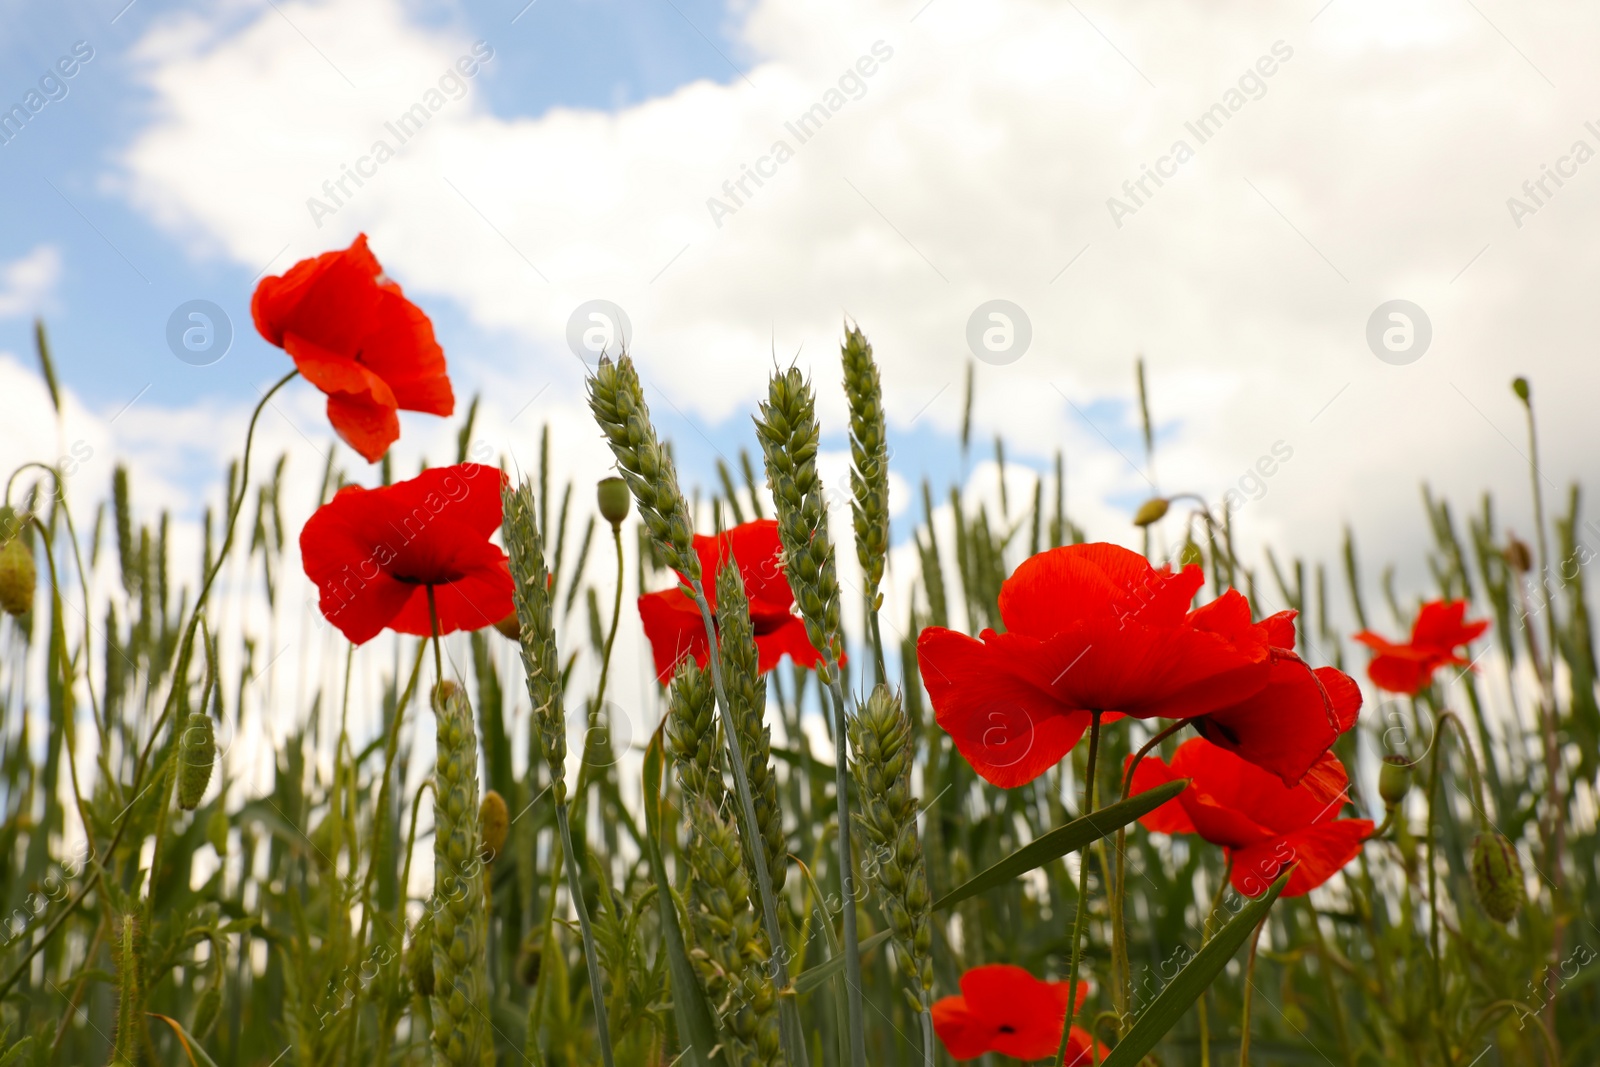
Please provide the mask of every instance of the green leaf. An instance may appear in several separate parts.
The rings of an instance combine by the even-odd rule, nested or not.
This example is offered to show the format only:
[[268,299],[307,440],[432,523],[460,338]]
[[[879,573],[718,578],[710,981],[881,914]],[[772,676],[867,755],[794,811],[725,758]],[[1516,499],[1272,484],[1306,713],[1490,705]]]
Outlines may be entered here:
[[647,827],[646,842],[649,861],[658,890],[657,899],[671,979],[674,1013],[685,1062],[693,1067],[710,1067],[712,1053],[718,1045],[716,1026],[702,986],[690,962],[659,843],[663,755],[662,734],[665,723],[665,719],[650,741],[643,762],[643,797]]
[[1136,1067],[1167,1031],[1171,1029],[1215,979],[1262,919],[1287,884],[1291,872],[1285,870],[1266,892],[1241,910],[1178,974],[1135,1021],[1127,1035],[1102,1063],[1102,1067]]
[[[846,959],[843,954],[839,954],[802,972],[793,979],[792,984],[796,993],[801,994],[808,993],[818,988],[831,977],[843,971]],[[883,930],[862,940],[858,944],[860,954],[864,956],[867,952],[881,944],[891,936],[891,931]]]
[[1178,795],[1189,783],[1189,779],[1179,779],[1098,810],[1045,833],[938,899],[933,906],[935,910],[941,910],[984,891],[1009,882],[1020,876],[1105,837]]

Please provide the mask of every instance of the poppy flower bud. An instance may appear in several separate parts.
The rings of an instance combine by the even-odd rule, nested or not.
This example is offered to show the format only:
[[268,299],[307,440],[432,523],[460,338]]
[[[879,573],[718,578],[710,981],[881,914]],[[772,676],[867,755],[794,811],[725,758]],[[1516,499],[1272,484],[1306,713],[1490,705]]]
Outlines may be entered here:
[[1504,550],[1504,557],[1508,565],[1515,573],[1520,574],[1528,572],[1532,566],[1532,559],[1531,552],[1527,544],[1510,535]]
[[1379,784],[1379,792],[1386,805],[1391,808],[1400,804],[1410,789],[1412,763],[1402,756],[1388,756],[1383,759],[1380,769]]
[[1510,923],[1525,902],[1526,892],[1522,867],[1515,849],[1502,834],[1479,834],[1474,841],[1471,859],[1471,872],[1475,891],[1484,912],[1500,924]]
[[1530,396],[1531,392],[1528,380],[1525,377],[1519,376],[1512,380],[1512,388],[1517,397],[1526,404],[1530,401]]
[[622,478],[613,476],[601,479],[597,487],[598,506],[602,516],[615,527],[619,527],[628,514],[631,502],[631,496],[626,481]]
[[1162,519],[1168,512],[1170,504],[1166,498],[1160,497],[1153,497],[1142,504],[1136,513],[1133,521],[1135,526],[1142,528],[1147,527]]
[[1203,564],[1203,556],[1199,547],[1191,540],[1186,540],[1179,553],[1178,560],[1180,566],[1199,565]]
[[509,823],[508,807],[501,794],[491,789],[485,793],[480,806],[481,855],[485,862],[492,862],[504,849],[508,835]]
[[203,797],[212,775],[216,754],[214,726],[210,715],[203,712],[194,712],[188,716],[185,728],[180,736],[178,800],[182,810],[193,811]]
[[37,573],[30,540],[26,530],[26,518],[8,508],[0,508],[0,608],[12,616],[22,616],[31,611],[37,579]]
[[514,611],[494,624],[495,628],[505,637],[514,641],[519,641],[521,632],[519,620],[517,615]]

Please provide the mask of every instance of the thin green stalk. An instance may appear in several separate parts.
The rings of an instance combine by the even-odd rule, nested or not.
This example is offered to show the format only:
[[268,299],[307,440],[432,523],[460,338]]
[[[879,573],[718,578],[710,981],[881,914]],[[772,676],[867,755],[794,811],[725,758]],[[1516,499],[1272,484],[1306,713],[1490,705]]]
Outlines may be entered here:
[[[603,990],[603,982],[587,907],[583,897],[577,862],[567,864],[568,888],[578,915],[595,1014],[603,1064],[612,1067],[614,1062]],[[559,830],[565,850],[569,854],[573,854],[572,838],[568,821],[567,803],[563,800],[557,804],[556,812]]]
[[[1067,1005],[1059,1048],[1056,1057],[1057,1067],[1063,1067],[1076,1011],[1081,942],[1087,915],[1087,889],[1089,856],[1081,852],[1075,920],[1073,929]],[[1092,814],[1095,809],[1096,766],[1100,736],[1101,712],[1097,710],[1092,713],[1086,774],[1084,815]]]
[[1244,987],[1242,992],[1243,1002],[1241,1025],[1240,1067],[1248,1067],[1251,1030],[1250,1018],[1254,987],[1253,981],[1259,938],[1267,920],[1267,915],[1263,915],[1252,934],[1244,978]]
[[620,523],[612,524],[616,558],[616,589],[614,597],[613,614],[608,634],[604,646],[601,665],[594,705],[596,715],[602,709],[608,677],[610,660],[620,618],[625,571],[623,549],[620,532]]

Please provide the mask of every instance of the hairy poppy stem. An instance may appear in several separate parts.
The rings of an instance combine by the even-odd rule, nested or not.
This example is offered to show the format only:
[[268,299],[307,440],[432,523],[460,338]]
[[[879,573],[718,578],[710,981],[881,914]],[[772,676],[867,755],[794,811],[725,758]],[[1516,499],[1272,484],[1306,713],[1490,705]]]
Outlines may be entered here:
[[1243,1003],[1241,1025],[1240,1067],[1248,1067],[1250,1039],[1251,1035],[1250,1020],[1254,986],[1253,981],[1259,938],[1268,918],[1264,915],[1252,933],[1245,975],[1245,984],[1242,993]]
[[[1125,917],[1126,825],[1118,828],[1115,840],[1115,865],[1114,884],[1111,888],[1112,958],[1115,1002],[1119,1034],[1124,1026],[1131,999],[1131,964],[1128,956]],[[1132,780],[1140,762],[1162,742],[1188,725],[1188,720],[1179,720],[1155,734],[1130,759],[1122,781],[1120,800],[1126,800],[1130,794]]]
[[[1075,920],[1073,929],[1067,1005],[1059,1048],[1056,1057],[1057,1067],[1063,1067],[1076,1011],[1081,942],[1087,911],[1088,857],[1084,849],[1080,854],[1080,865]],[[1096,767],[1100,734],[1101,711],[1096,710],[1092,714],[1086,775],[1084,816],[1091,814],[1095,808]]]

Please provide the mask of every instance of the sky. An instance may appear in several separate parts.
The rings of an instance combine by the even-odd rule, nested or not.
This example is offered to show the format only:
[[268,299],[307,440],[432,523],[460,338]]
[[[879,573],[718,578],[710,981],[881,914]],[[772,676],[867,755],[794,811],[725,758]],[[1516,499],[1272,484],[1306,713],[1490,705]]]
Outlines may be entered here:
[[[74,456],[71,494],[94,502],[118,459],[131,464],[140,504],[195,518],[239,449],[249,411],[290,363],[253,330],[247,307],[256,280],[366,233],[387,272],[434,318],[460,398],[484,396],[475,436],[526,471],[547,423],[564,473],[581,482],[603,475],[609,461],[581,403],[591,301],[622,309],[649,401],[691,484],[709,484],[715,459],[757,447],[748,420],[774,366],[797,360],[817,383],[829,484],[842,485],[845,420],[836,349],[846,320],[861,324],[880,359],[896,473],[891,499],[903,545],[921,478],[993,486],[992,438],[1004,434],[1014,500],[1065,449],[1069,510],[1094,538],[1134,543],[1131,513],[1153,494],[1191,492],[1217,505],[1233,490],[1242,540],[1333,561],[1344,526],[1420,591],[1428,536],[1419,497],[1425,481],[1467,509],[1492,490],[1503,522],[1528,529],[1530,443],[1511,377],[1529,375],[1541,423],[1539,482],[1553,502],[1600,467],[1592,442],[1595,241],[1600,194],[1600,75],[1591,58],[1600,11],[1489,0],[1311,0],[1305,3],[909,0],[633,0],[462,2],[231,0],[210,4],[0,0],[0,108],[23,107],[0,133],[0,462]],[[296,381],[262,418],[263,454],[287,449],[297,484],[316,487],[329,452],[349,479],[372,482],[377,471],[331,438],[316,391]],[[406,415],[397,465],[450,458],[457,421]],[[45,319],[68,406],[63,426],[51,416],[33,353],[33,317]],[[1158,444],[1145,456],[1134,388],[1134,358],[1145,360]],[[974,367],[973,455],[960,458],[963,380]],[[170,339],[199,322],[198,352]]]

